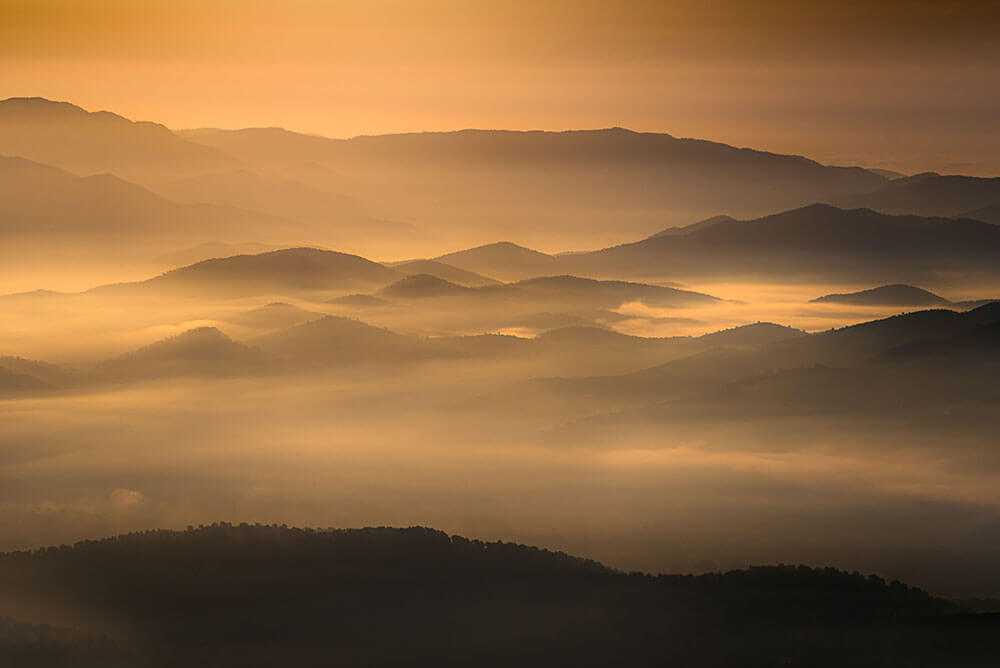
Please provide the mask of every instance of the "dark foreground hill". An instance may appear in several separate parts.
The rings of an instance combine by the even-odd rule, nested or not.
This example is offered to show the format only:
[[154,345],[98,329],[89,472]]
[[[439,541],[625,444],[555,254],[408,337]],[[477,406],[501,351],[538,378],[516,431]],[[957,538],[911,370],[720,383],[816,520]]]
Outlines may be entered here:
[[22,667],[263,666],[677,665],[690,666],[988,666],[1000,624],[997,616],[969,614],[956,605],[900,583],[829,569],[781,566],[698,576],[653,576],[616,573],[595,562],[515,544],[472,541],[424,528],[315,531],[277,527],[221,524],[182,532],[156,531],[26,553],[0,554],[0,589],[7,605],[47,622],[76,627],[80,632],[58,631],[9,621],[0,623],[0,663]]

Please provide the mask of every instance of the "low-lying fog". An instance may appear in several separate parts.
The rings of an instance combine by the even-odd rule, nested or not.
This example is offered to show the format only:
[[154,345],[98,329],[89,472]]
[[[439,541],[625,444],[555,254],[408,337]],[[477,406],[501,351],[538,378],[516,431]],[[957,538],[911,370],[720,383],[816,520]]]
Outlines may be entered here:
[[[804,393],[829,392],[812,404],[794,404],[796,376],[747,392],[748,400],[730,401],[726,383],[699,385],[702,379],[728,374],[729,361],[669,375],[654,388],[622,389],[614,378],[667,362],[723,354],[707,340],[597,342],[539,336],[536,349],[496,350],[497,338],[460,340],[421,359],[374,360],[365,365],[199,368],[197,355],[172,371],[86,377],[110,368],[105,361],[198,326],[212,326],[255,352],[262,337],[299,323],[254,321],[247,313],[278,298],[306,312],[300,322],[336,314],[411,335],[423,345],[444,345],[449,336],[514,331],[533,338],[561,321],[506,304],[475,309],[440,300],[394,301],[363,307],[330,303],[331,294],[256,297],[219,301],[92,295],[34,296],[4,301],[0,353],[69,365],[83,380],[53,391],[0,398],[0,550],[29,548],[134,530],[227,520],[316,526],[425,525],[474,537],[526,542],[595,558],[619,568],[666,572],[706,571],[763,563],[796,562],[872,571],[947,595],[1000,595],[1000,578],[993,567],[1000,555],[1000,459],[994,451],[992,394],[951,400],[908,391],[921,371],[890,372],[894,390],[876,407],[838,404],[868,371],[848,371],[845,379],[804,380]],[[808,300],[853,286],[719,284],[684,286],[725,300],[703,306],[662,308],[635,301],[565,319],[645,337],[687,337],[766,320],[813,332],[916,309],[812,304]],[[761,342],[734,340],[724,354],[756,350]],[[587,378],[585,389],[542,378]],[[733,366],[732,381],[760,376]],[[945,295],[954,300],[983,297],[984,291]],[[972,371],[954,384],[986,382]]]

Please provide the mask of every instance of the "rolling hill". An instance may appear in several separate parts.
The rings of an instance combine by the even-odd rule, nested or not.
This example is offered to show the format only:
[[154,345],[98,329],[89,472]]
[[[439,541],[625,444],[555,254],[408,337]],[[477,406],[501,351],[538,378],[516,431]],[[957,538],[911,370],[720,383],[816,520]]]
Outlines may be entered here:
[[51,390],[52,386],[35,377],[9,369],[2,365],[3,360],[0,360],[0,398],[9,398],[12,396],[18,396],[35,394]]
[[402,362],[420,361],[439,355],[425,340],[403,335],[381,328],[375,327],[354,319],[334,316],[327,316],[320,319],[250,340],[249,344],[271,358],[291,365],[309,369],[326,366],[396,366]]
[[229,316],[224,319],[230,322],[252,328],[267,329],[286,328],[302,324],[309,321],[321,318],[324,314],[300,308],[291,304],[280,302],[273,302],[260,307]]
[[214,327],[199,327],[145,346],[135,351],[102,363],[93,370],[92,378],[101,381],[128,381],[161,379],[181,376],[212,377],[244,374],[255,364],[259,363],[254,351],[234,341]]

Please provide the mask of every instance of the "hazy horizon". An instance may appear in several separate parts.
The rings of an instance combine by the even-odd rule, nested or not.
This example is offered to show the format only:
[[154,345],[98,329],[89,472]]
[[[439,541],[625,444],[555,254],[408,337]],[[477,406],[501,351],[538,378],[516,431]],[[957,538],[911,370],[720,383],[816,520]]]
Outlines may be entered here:
[[824,162],[886,168],[904,172],[955,171],[977,175],[1000,175],[995,134],[988,132],[1000,108],[1000,81],[993,63],[1000,55],[991,31],[998,18],[996,5],[986,0],[963,0],[877,3],[777,2],[762,4],[633,1],[609,6],[597,2],[494,3],[434,0],[417,4],[386,0],[376,3],[294,1],[283,5],[179,2],[167,6],[95,0],[62,3],[46,0],[34,3],[0,2],[0,90],[74,101],[87,107],[111,108],[129,117],[157,119],[175,128],[280,126],[335,137],[474,127],[553,130],[621,126],[810,156]]

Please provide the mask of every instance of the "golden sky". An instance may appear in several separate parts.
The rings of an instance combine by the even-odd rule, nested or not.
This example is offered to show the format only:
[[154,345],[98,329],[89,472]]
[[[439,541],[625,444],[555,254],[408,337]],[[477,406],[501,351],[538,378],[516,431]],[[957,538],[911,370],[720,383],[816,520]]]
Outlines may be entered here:
[[989,0],[777,0],[772,2],[527,0],[270,0],[0,0],[0,97],[38,95],[179,127],[275,125],[333,136],[472,127],[527,129],[557,129],[617,126],[713,139],[740,145],[910,171],[926,169],[1000,175],[1000,134],[994,130],[1000,111],[1000,2]]

